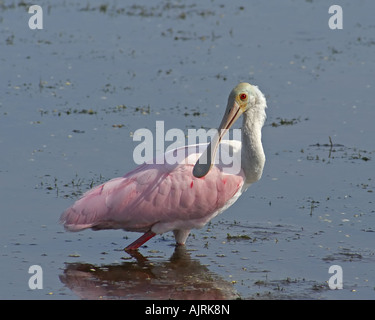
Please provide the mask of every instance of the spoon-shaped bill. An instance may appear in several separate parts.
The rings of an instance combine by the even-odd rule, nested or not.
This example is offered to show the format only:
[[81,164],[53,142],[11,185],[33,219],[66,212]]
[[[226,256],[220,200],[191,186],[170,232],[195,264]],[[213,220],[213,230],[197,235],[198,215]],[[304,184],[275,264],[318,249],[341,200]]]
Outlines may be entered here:
[[205,177],[203,176],[207,175],[211,168],[214,163],[215,158],[218,147],[223,137],[233,124],[240,116],[244,112],[236,100],[232,101],[228,101],[228,105],[220,125],[217,133],[214,137],[212,141],[208,144],[207,148],[202,154],[196,163],[193,169],[193,175],[198,178]]

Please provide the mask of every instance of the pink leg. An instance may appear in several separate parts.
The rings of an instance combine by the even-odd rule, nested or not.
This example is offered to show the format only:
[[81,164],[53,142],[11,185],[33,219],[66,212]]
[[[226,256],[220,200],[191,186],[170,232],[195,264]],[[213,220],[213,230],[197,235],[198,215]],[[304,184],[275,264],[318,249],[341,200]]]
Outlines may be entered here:
[[136,250],[142,245],[156,235],[155,233],[150,230],[145,233],[140,237],[132,243],[125,248],[125,251]]

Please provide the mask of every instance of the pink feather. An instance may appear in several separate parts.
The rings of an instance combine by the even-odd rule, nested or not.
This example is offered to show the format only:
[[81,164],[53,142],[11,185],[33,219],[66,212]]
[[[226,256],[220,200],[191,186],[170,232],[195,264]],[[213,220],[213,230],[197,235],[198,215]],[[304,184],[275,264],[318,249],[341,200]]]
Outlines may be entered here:
[[[193,165],[186,160],[190,159],[194,164],[201,154],[196,152],[196,146],[183,147],[189,156],[175,165],[166,164],[144,164],[122,177],[113,179],[88,191],[75,203],[63,213],[60,220],[68,231],[77,231],[88,228],[96,230],[105,229],[123,229],[129,231],[145,232],[149,230],[158,234],[173,230],[189,230],[193,228],[200,228],[221,211],[240,190],[244,183],[244,175],[242,171],[236,175],[224,173],[221,165],[214,165],[209,173],[204,178],[197,178],[192,175]],[[168,158],[168,152],[163,157]]]

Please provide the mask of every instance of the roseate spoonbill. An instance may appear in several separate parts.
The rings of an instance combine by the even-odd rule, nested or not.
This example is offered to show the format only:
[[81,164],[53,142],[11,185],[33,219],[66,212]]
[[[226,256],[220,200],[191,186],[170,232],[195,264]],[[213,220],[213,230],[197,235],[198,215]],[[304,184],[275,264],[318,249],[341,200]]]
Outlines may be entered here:
[[[168,152],[161,156],[166,160],[177,153],[184,154],[175,165],[165,161],[152,161],[141,165],[123,177],[115,178],[86,192],[83,196],[62,214],[60,221],[68,231],[78,231],[88,228],[95,230],[106,229],[123,229],[127,231],[145,232],[142,236],[124,249],[135,250],[157,234],[173,231],[177,244],[184,244],[192,228],[201,228],[214,217],[231,206],[250,185],[261,178],[265,161],[265,157],[261,140],[261,130],[266,118],[266,99],[258,88],[247,83],[240,83],[231,92],[228,99],[227,107],[217,133],[203,153],[197,152],[199,145],[186,146]],[[240,160],[241,166],[237,172],[227,172],[220,161],[215,161],[216,151],[220,143],[228,146],[233,153],[233,158]],[[222,140],[223,135],[243,113],[242,141],[230,140]]]

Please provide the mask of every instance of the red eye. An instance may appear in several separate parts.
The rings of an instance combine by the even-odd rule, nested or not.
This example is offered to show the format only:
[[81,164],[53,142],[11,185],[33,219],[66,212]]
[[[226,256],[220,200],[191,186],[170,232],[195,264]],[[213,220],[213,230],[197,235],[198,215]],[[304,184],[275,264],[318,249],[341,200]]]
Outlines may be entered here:
[[245,100],[247,97],[247,95],[243,93],[241,95],[240,93],[240,98],[241,100]]

